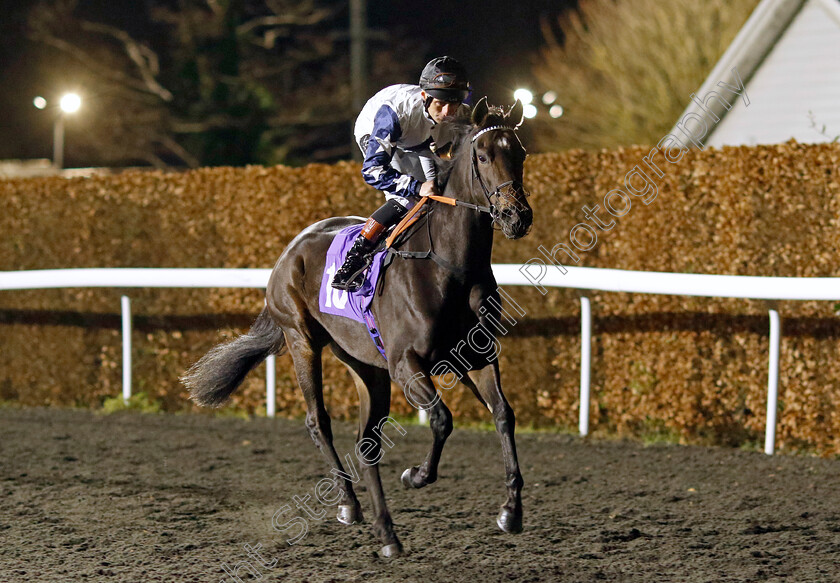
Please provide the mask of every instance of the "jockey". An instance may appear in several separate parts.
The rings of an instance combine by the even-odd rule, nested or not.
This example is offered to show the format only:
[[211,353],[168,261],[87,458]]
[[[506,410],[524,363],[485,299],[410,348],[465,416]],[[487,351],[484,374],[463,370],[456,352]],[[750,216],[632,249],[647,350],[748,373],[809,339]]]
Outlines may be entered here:
[[368,218],[360,234],[347,254],[344,264],[336,273],[332,282],[332,287],[352,292],[358,290],[363,282],[362,274],[369,264],[371,254],[386,231],[401,219],[420,197],[439,193],[436,185],[434,156],[431,150],[435,126],[445,118],[456,114],[471,91],[465,68],[453,58],[445,56],[433,59],[424,68],[418,85],[400,84],[387,87],[374,95],[363,108],[355,124],[354,136],[364,155],[362,174],[366,182],[385,194],[386,202]]

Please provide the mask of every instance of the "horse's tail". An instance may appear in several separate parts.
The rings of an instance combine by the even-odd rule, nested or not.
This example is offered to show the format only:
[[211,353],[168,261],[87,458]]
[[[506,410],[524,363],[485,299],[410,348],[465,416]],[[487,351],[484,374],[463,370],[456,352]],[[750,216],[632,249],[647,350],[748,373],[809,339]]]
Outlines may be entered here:
[[216,407],[222,405],[239,386],[249,372],[269,356],[280,353],[285,347],[285,338],[282,330],[272,319],[267,308],[264,308],[248,332],[229,342],[216,346],[185,372],[181,379],[184,385],[190,389],[190,396],[198,405]]

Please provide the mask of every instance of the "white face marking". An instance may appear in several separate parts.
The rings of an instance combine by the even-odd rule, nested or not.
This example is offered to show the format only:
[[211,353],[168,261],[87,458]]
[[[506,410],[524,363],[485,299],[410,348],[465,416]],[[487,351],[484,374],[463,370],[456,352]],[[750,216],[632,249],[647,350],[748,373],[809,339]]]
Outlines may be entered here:
[[497,143],[500,148],[510,149],[511,145],[507,137],[503,136],[498,139]]

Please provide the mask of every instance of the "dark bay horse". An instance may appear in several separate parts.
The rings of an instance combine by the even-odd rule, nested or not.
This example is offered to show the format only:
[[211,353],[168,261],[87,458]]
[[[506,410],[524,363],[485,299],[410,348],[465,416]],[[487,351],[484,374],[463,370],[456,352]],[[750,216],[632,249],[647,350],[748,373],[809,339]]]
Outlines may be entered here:
[[[500,296],[490,267],[494,224],[511,240],[527,234],[533,217],[522,182],[526,154],[514,130],[522,122],[522,105],[518,102],[509,108],[489,107],[484,98],[474,107],[471,119],[464,124],[448,172],[444,194],[462,202],[458,207],[429,201],[434,210],[425,217],[426,224],[401,244],[400,251],[421,253],[433,247],[435,259],[395,258],[387,269],[383,289],[371,305],[385,348],[387,362],[373,343],[364,324],[319,311],[319,291],[328,247],[338,230],[360,222],[356,217],[330,218],[309,226],[290,242],[273,268],[266,291],[266,305],[249,332],[211,350],[186,373],[182,381],[191,389],[191,398],[201,405],[219,406],[234,392],[249,371],[271,354],[289,351],[307,407],[306,425],[313,440],[332,466],[339,497],[338,521],[348,524],[362,520],[360,504],[332,442],[331,423],[323,402],[321,351],[328,346],[349,369],[360,397],[360,424],[357,439],[365,444],[365,459],[378,460],[381,455],[381,428],[389,419],[392,380],[402,386],[411,403],[429,409],[433,446],[422,463],[403,472],[402,481],[406,487],[419,488],[435,482],[442,449],[452,429],[452,416],[430,380],[436,365],[453,361],[456,352],[465,374],[456,374],[491,411],[502,445],[506,477],[507,496],[496,522],[505,533],[522,530],[521,478],[514,440],[514,414],[502,392],[497,354],[466,342],[470,331],[479,327],[493,337],[500,314]],[[373,530],[383,544],[382,554],[389,557],[402,551],[388,510],[376,462],[361,465],[373,505]]]

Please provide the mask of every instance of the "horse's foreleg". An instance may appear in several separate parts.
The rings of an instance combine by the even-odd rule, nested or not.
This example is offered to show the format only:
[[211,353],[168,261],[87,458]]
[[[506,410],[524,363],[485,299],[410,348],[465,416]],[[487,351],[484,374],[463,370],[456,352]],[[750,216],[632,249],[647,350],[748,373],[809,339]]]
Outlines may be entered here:
[[429,410],[430,427],[433,434],[433,445],[422,464],[405,470],[400,478],[406,488],[421,488],[437,480],[438,468],[444,445],[453,428],[451,412],[441,399],[430,378],[421,367],[415,354],[407,353],[394,368],[393,375],[396,381],[402,386],[407,399],[415,407]]
[[[324,455],[333,469],[340,472],[339,476],[348,476],[333,445],[333,437],[330,418],[324,406],[322,380],[322,367],[321,350],[314,348],[308,339],[293,332],[286,332],[289,339],[289,348],[293,361],[298,383],[302,391],[307,407],[306,426],[314,443]],[[361,508],[353,489],[353,482],[347,478],[336,478],[336,482],[341,491],[341,497],[339,498],[337,519],[344,524],[352,524],[363,520]]]
[[500,437],[506,474],[507,500],[502,506],[497,521],[498,526],[505,532],[516,533],[522,531],[522,514],[521,491],[523,484],[516,452],[514,432],[515,428],[515,418],[514,413],[503,394],[500,381],[498,362],[495,361],[478,371],[473,371],[468,374],[477,387],[479,393],[492,413],[497,431]]
[[433,442],[432,447],[423,462],[418,466],[414,466],[405,470],[400,478],[405,488],[421,488],[435,482],[438,476],[438,468],[444,445],[453,428],[451,412],[441,400],[429,409],[429,417],[430,425],[433,435]]

